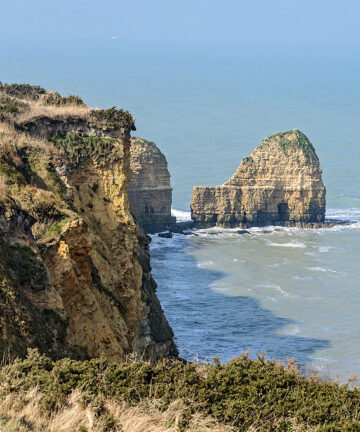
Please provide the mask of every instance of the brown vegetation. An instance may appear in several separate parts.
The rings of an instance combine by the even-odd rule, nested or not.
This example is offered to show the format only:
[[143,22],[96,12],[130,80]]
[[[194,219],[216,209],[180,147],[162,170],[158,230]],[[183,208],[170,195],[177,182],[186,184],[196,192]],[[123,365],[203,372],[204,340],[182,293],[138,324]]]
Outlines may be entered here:
[[76,361],[68,359],[53,361],[32,350],[26,359],[4,367],[0,371],[0,413],[8,415],[7,422],[15,418],[22,419],[30,431],[46,430],[51,431],[115,431],[128,432],[237,431],[260,432],[268,431],[327,432],[360,430],[359,407],[360,389],[345,385],[302,375],[293,361],[286,365],[260,356],[255,361],[244,355],[222,364],[216,358],[212,364],[186,364],[182,362],[165,360],[155,364],[139,361],[130,361],[122,363],[110,363],[104,358],[87,361]]

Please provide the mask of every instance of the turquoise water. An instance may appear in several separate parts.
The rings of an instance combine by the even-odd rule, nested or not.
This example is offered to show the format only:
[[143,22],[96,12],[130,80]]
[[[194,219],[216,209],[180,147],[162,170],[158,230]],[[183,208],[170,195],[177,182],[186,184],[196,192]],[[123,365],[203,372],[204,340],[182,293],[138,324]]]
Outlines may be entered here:
[[243,156],[248,154],[270,133],[296,128],[302,130],[314,144],[322,165],[327,194],[328,215],[355,221],[350,227],[315,231],[288,229],[251,230],[251,234],[242,236],[226,230],[205,231],[189,237],[177,235],[171,240],[154,237],[151,254],[154,274],[159,286],[158,293],[168,318],[175,332],[181,355],[188,358],[209,358],[217,354],[225,360],[249,348],[253,355],[266,349],[269,356],[280,358],[294,357],[305,366],[342,379],[354,373],[360,374],[360,353],[358,349],[360,296],[360,174],[360,140],[359,133],[360,105],[360,57],[353,52],[302,50],[285,51],[250,49],[239,46],[123,46],[119,40],[85,42],[81,40],[69,43],[39,43],[36,51],[25,40],[21,47],[2,47],[0,80],[6,82],[30,82],[67,93],[81,94],[90,105],[103,107],[115,105],[129,109],[136,119],[137,135],[155,141],[167,157],[172,178],[174,210],[188,212],[192,185],[219,185],[231,176]]

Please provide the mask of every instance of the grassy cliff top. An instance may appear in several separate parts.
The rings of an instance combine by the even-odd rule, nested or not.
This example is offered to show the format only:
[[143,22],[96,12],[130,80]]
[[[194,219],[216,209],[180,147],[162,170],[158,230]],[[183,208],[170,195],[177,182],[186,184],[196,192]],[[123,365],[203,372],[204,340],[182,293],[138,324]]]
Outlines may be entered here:
[[43,117],[54,119],[66,120],[73,117],[82,118],[89,123],[90,127],[96,127],[105,130],[120,129],[135,130],[135,122],[131,115],[128,111],[114,107],[107,109],[93,109],[87,106],[79,96],[75,95],[71,95],[64,97],[57,92],[51,91],[47,91],[41,87],[28,84],[4,84],[0,82],[0,121],[10,122],[14,124],[21,124],[32,121]]
[[[23,211],[41,227],[38,233],[39,237],[46,239],[60,232],[65,223],[74,215],[66,200],[67,188],[60,175],[59,168],[70,171],[91,160],[98,165],[120,159],[123,151],[120,141],[131,129],[135,129],[134,121],[130,113],[114,107],[106,110],[91,109],[77,96],[72,95],[64,97],[55,92],[47,92],[42,87],[25,84],[0,84],[0,205],[3,204],[0,212]],[[41,133],[46,129],[46,135]]]

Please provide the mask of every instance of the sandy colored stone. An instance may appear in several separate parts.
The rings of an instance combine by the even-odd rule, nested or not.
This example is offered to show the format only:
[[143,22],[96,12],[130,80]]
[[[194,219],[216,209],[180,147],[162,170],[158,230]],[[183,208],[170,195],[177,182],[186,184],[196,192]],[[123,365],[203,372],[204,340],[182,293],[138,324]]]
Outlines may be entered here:
[[168,170],[166,158],[155,143],[139,138],[132,138],[130,150],[130,182],[128,191],[130,207],[138,222],[146,232],[153,232],[165,230],[176,220],[171,216],[172,190],[170,183],[170,174]]
[[234,175],[222,185],[213,187],[203,186],[194,187],[191,200],[191,214],[196,226],[209,227],[213,226],[232,227],[240,226],[245,227],[273,224],[309,226],[324,222],[325,212],[325,188],[322,181],[322,170],[313,146],[305,135],[297,130],[293,130],[268,136],[249,156],[244,157]]
[[[0,289],[4,301],[0,300],[0,311],[2,318],[0,329],[0,355],[25,356],[27,347],[37,347],[42,352],[54,358],[69,356],[76,358],[85,358],[99,356],[103,353],[110,359],[116,361],[125,360],[129,355],[139,358],[153,360],[178,354],[173,339],[173,333],[164,315],[155,293],[156,284],[151,275],[149,251],[149,238],[136,223],[130,211],[128,196],[128,187],[130,179],[130,131],[117,130],[111,133],[112,140],[101,155],[92,155],[91,148],[76,167],[66,154],[54,154],[51,160],[54,167],[54,175],[61,186],[61,194],[57,195],[43,190],[48,186],[37,180],[38,184],[32,180],[14,192],[11,198],[0,200]],[[39,233],[40,225],[46,223],[46,214],[39,220],[32,216],[35,196],[39,193],[54,200],[56,206],[68,215],[59,232],[53,228],[51,236]],[[38,137],[52,137],[51,122],[47,122],[45,134],[43,122],[39,122]],[[75,120],[70,119],[64,126],[58,120],[53,134],[57,135],[60,130],[70,131]],[[42,147],[35,154],[40,158],[49,158]],[[31,136],[37,137],[36,121],[30,128]],[[104,131],[99,129],[99,135],[108,140]],[[56,226],[57,222],[52,221],[46,229]],[[83,127],[81,134],[87,133]],[[22,274],[26,268],[25,279]],[[5,164],[7,156],[4,151]]]

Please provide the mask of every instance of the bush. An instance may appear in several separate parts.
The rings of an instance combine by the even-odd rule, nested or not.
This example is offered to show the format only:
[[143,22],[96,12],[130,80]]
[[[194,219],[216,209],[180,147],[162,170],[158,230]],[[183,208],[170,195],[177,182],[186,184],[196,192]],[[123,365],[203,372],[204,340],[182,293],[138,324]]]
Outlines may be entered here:
[[9,116],[12,117],[30,110],[30,106],[26,103],[9,96],[2,94],[0,94],[0,119],[4,120],[8,118]]
[[119,128],[123,128],[131,130],[136,130],[134,120],[132,116],[129,111],[125,111],[122,109],[117,109],[115,106],[106,110],[100,109],[91,111],[91,120],[94,124],[94,126],[99,127],[103,129],[108,130]]
[[59,93],[55,92],[51,92],[43,96],[43,100],[45,104],[58,106],[73,105],[79,106],[83,106],[85,105],[83,101],[79,96],[75,95],[70,95],[67,97],[62,97]]
[[12,96],[20,98],[25,98],[35,100],[39,99],[40,95],[45,94],[46,90],[40,86],[27,84],[18,84],[16,83],[12,84],[0,83],[0,91]]
[[360,389],[351,389],[345,385],[320,380],[315,377],[303,377],[292,363],[289,367],[259,357],[257,361],[251,360],[245,354],[227,363],[221,363],[215,359],[214,364],[184,364],[183,362],[166,360],[155,365],[143,362],[137,362],[116,364],[107,362],[105,358],[82,361],[66,359],[55,362],[33,352],[28,358],[3,368],[0,373],[3,397],[10,391],[27,390],[37,387],[48,396],[45,402],[48,407],[59,406],[60,402],[65,401],[74,389],[79,389],[83,392],[86,403],[105,397],[110,400],[123,400],[133,405],[147,398],[157,399],[164,410],[175,400],[181,399],[187,407],[189,414],[200,412],[206,413],[222,422],[233,424],[240,430],[247,430],[251,427],[266,431],[291,431],[294,424],[300,424],[307,428],[317,427],[316,431],[352,431],[359,430],[360,424],[358,417]]

